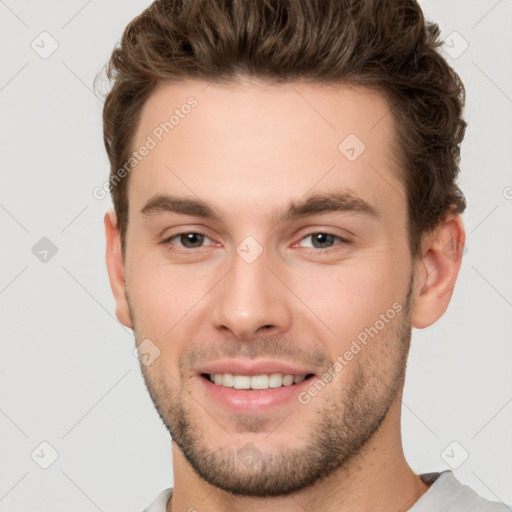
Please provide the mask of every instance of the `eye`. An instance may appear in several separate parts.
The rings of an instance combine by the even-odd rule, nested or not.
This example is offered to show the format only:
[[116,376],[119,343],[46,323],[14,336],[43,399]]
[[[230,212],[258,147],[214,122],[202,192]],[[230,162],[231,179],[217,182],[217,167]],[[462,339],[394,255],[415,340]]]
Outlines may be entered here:
[[203,233],[197,232],[184,232],[175,234],[168,238],[161,243],[171,246],[168,249],[173,250],[175,245],[182,248],[189,249],[197,249],[203,247],[203,242],[207,239],[211,241],[209,237]]
[[337,240],[340,244],[349,245],[350,241],[340,236],[324,232],[315,232],[307,235],[301,239],[300,244],[306,240],[311,238],[311,244],[304,247],[310,247],[314,251],[325,252],[334,246]]

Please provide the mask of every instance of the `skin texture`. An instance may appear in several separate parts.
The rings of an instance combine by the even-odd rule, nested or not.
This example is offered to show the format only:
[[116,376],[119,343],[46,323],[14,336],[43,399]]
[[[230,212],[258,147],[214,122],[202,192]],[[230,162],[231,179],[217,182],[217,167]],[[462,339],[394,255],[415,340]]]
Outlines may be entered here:
[[[405,191],[397,170],[393,118],[383,97],[374,91],[340,85],[299,84],[275,85],[242,78],[238,84],[224,85],[194,81],[160,85],[144,107],[133,146],[140,147],[156,127],[192,96],[199,102],[131,172],[128,180],[129,214],[126,257],[122,258],[115,213],[105,214],[108,270],[119,321],[134,330],[138,344],[148,338],[160,351],[159,357],[141,370],[157,410],[173,437],[174,494],[167,510],[320,510],[407,510],[428,489],[408,465],[403,454],[400,429],[401,396],[412,327],[425,328],[442,316],[449,303],[460,266],[460,251],[465,239],[461,217],[450,215],[423,240],[422,259],[413,262],[408,248]],[[238,413],[211,400],[196,369],[221,358],[242,361],[280,361],[306,368],[319,378],[352,347],[358,335],[382,318],[378,331],[306,405],[294,397],[273,410]],[[335,192],[349,192],[371,205],[378,215],[350,211],[319,213],[277,222],[275,214],[294,202]],[[169,212],[140,213],[149,200],[158,194],[171,194],[206,202],[218,216],[217,220]],[[367,146],[358,158],[350,162],[337,148],[348,134],[355,134]],[[250,264],[236,249],[263,250]],[[257,462],[247,465],[240,455],[249,449]],[[335,235],[315,244],[314,232]],[[176,234],[200,232],[206,237],[186,238]]]

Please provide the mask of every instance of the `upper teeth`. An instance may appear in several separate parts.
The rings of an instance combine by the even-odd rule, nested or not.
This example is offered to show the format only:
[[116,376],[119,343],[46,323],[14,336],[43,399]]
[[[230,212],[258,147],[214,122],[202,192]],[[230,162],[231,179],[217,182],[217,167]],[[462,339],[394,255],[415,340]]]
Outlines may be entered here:
[[275,373],[268,375],[257,375],[253,376],[239,375],[235,375],[228,373],[222,374],[212,374],[209,376],[211,381],[218,385],[220,385],[237,389],[260,389],[277,388],[283,386],[289,386],[300,382],[305,379],[305,375],[296,375]]

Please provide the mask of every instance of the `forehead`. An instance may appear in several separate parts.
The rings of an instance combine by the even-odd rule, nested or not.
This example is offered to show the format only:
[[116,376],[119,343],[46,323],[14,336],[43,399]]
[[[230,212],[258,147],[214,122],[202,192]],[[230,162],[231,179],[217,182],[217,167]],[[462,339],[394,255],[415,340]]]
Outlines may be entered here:
[[147,101],[142,111],[133,146],[135,152],[144,146],[151,147],[131,171],[128,190],[130,211],[140,211],[151,196],[166,193],[198,198],[218,207],[223,218],[234,213],[240,218],[254,218],[259,211],[264,216],[267,205],[269,211],[312,193],[319,193],[343,189],[349,190],[380,210],[388,209],[405,213],[405,193],[397,170],[393,117],[383,96],[376,91],[345,85],[330,86],[304,83],[270,84],[260,81],[246,81],[228,85],[195,81],[161,84]]

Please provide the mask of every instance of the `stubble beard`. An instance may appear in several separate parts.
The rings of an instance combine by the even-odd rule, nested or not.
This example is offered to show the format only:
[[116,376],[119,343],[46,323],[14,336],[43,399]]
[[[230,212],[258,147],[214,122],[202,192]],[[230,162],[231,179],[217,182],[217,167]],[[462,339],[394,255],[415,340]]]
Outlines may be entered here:
[[[200,422],[193,408],[200,407],[184,388],[167,376],[164,368],[158,374],[141,364],[141,368],[148,390],[158,414],[195,473],[209,484],[238,496],[266,497],[287,495],[305,489],[344,467],[355,457],[376,433],[384,420],[392,403],[402,390],[411,337],[410,311],[412,296],[412,280],[402,313],[393,320],[389,332],[381,334],[367,344],[380,344],[379,348],[365,346],[361,351],[368,351],[354,368],[351,380],[345,387],[336,390],[336,378],[321,392],[315,401],[305,407],[322,405],[312,416],[305,440],[300,448],[284,446],[279,450],[265,451],[264,447],[247,444],[251,457],[250,465],[240,454],[236,435],[226,433],[225,445],[208,443],[208,434],[214,421]],[[261,431],[266,423],[259,417],[239,416],[233,430],[241,434]],[[303,409],[294,409],[294,414],[301,414]],[[286,418],[280,427],[286,429]],[[352,364],[361,356],[356,355]],[[382,365],[383,356],[387,362]]]

